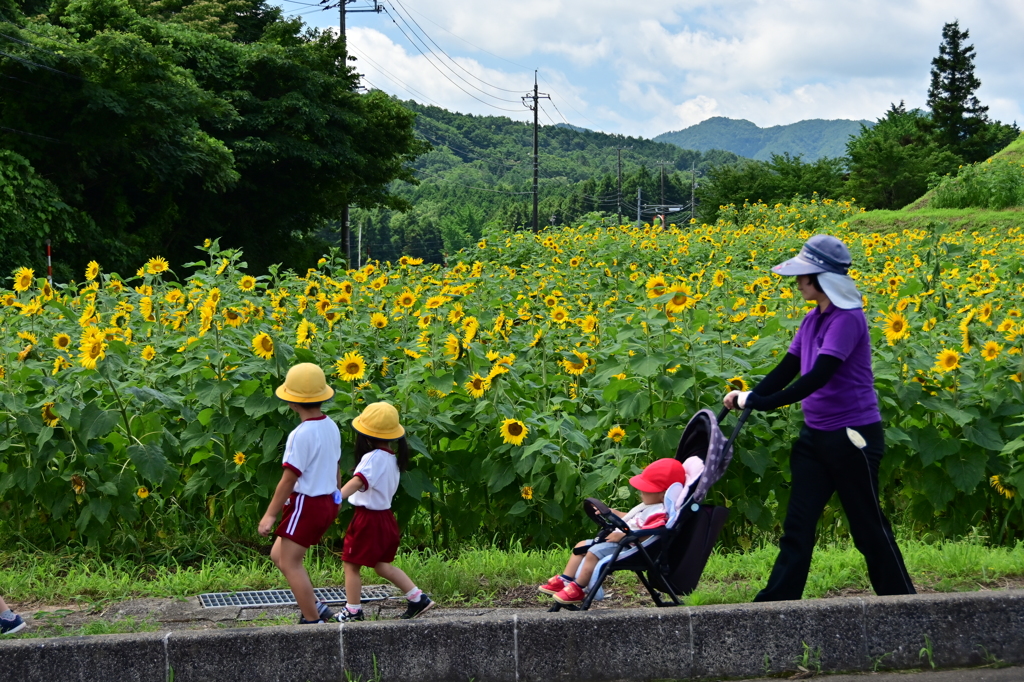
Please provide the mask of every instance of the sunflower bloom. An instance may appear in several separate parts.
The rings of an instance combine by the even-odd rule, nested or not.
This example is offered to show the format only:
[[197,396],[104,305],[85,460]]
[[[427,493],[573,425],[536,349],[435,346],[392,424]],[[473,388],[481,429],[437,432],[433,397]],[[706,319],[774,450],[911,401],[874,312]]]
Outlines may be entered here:
[[141,351],[141,356],[146,362],[153,360],[157,354],[155,349],[152,345],[148,345]]
[[1016,491],[1006,485],[1002,478],[998,474],[990,477],[990,485],[995,489],[997,493],[1003,496],[1007,499],[1012,499],[1015,497]]
[[234,464],[238,466],[244,465],[246,461],[246,456],[243,452],[239,451],[234,454],[233,459]]
[[88,263],[85,272],[85,276],[87,280],[91,281],[96,279],[100,271],[100,267],[98,263],[94,260]]
[[935,370],[942,373],[951,371],[960,368],[960,354],[952,350],[944,349],[937,354],[936,361]]
[[620,443],[623,439],[627,433],[618,425],[616,425],[607,431],[607,438],[611,440],[615,443]]
[[396,304],[400,307],[408,309],[414,306],[418,298],[410,291],[406,290],[401,293],[396,300]]
[[521,490],[521,497],[526,500],[533,500],[534,489],[530,486],[523,486]]
[[904,339],[909,336],[909,324],[906,317],[901,312],[890,312],[886,314],[883,326],[883,330],[886,338],[889,345],[895,345],[896,342]]
[[[504,443],[518,446],[522,444],[529,432],[529,428],[521,421],[509,418],[503,421],[500,428],[500,432]],[[532,489],[530,489],[530,496],[525,499],[532,499]]]
[[574,358],[563,359],[562,364],[567,373],[574,375],[580,375],[584,373],[590,363],[588,353],[581,351],[573,351]]
[[987,361],[993,361],[998,357],[1003,347],[1002,345],[994,341],[988,341],[981,350],[982,357]]
[[144,500],[149,497],[150,493],[147,488],[143,486],[138,488],[136,494],[139,498]]
[[249,275],[243,275],[238,282],[238,287],[241,291],[246,292],[250,292],[254,290],[256,285],[256,280],[253,276]]
[[169,264],[167,260],[162,257],[157,256],[148,260],[145,269],[148,274],[158,274],[169,270]]
[[263,359],[269,359],[273,357],[274,353],[274,343],[270,336],[265,332],[261,332],[254,337],[251,343],[254,354]]
[[54,402],[46,402],[41,409],[41,415],[44,423],[50,427],[56,427],[59,422],[59,417],[53,412]]
[[335,374],[341,379],[348,382],[359,380],[365,375],[366,363],[363,357],[357,352],[349,352],[336,362],[335,366],[336,370]]
[[745,391],[743,392],[750,390],[746,381],[740,376],[735,376],[727,380],[727,386],[730,390]]
[[18,292],[23,292],[28,290],[31,286],[34,280],[34,270],[26,267],[20,267],[15,273],[13,287]]
[[478,374],[472,374],[465,386],[467,391],[473,398],[479,398],[483,396],[486,391],[491,387],[491,380],[487,377],[482,376]]
[[388,317],[378,312],[376,312],[371,315],[371,326],[377,329],[382,329],[387,326],[389,321]]

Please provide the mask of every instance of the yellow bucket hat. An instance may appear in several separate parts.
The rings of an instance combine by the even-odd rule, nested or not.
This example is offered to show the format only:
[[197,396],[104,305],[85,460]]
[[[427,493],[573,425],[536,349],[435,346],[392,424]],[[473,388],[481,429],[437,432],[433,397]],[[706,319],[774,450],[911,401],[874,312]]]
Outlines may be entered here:
[[404,436],[405,430],[399,422],[399,414],[395,407],[386,402],[376,402],[367,406],[360,415],[353,419],[352,426],[356,431],[368,437],[380,440],[393,440]]
[[284,384],[277,388],[275,393],[278,398],[291,403],[316,403],[325,401],[334,396],[335,391],[327,385],[324,372],[318,365],[311,363],[301,363],[289,368]]

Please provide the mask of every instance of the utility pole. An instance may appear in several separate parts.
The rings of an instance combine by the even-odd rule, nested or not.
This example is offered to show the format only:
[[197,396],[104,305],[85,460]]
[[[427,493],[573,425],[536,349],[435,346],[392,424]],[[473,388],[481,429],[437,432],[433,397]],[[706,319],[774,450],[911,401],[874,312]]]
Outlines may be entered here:
[[691,163],[691,206],[690,204],[691,212],[691,222],[693,221],[695,214],[694,210],[695,196],[695,165],[693,161]]
[[[537,75],[537,70],[535,70],[535,82],[533,92],[522,97],[524,106],[532,110],[534,115],[533,128],[533,210],[532,214],[533,220],[533,232],[539,232],[539,217],[538,213],[539,199],[539,151],[538,138],[539,116],[539,99],[543,98],[550,99],[550,95],[538,92]],[[526,102],[532,99],[532,105]]]
[[617,225],[622,226],[622,175],[621,152],[623,150],[629,150],[633,147],[617,147],[618,166],[617,181]]
[[641,222],[641,188],[642,187],[638,186],[637,193],[637,220],[638,226]]
[[[373,0],[373,7],[362,9],[347,9],[347,5],[356,1],[354,0],[338,0],[337,4],[328,4],[328,0],[321,0],[321,4],[325,4],[324,10],[339,8],[339,36],[343,43],[345,64],[347,62],[346,13],[363,13],[367,12],[380,13],[385,7],[376,0]],[[340,236],[342,247],[345,253],[347,266],[351,269],[352,261],[352,255],[351,232],[349,222],[349,205],[347,200],[342,209]]]

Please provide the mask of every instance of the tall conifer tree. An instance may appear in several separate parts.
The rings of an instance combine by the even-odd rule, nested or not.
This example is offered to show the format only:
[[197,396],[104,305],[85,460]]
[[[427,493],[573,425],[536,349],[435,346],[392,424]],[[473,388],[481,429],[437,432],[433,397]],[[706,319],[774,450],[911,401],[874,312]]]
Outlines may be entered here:
[[967,43],[969,31],[960,29],[958,20],[944,25],[938,56],[932,60],[931,79],[927,101],[939,140],[955,149],[961,147],[984,128],[988,121],[988,107],[981,104],[975,94],[981,83],[974,70],[975,47]]

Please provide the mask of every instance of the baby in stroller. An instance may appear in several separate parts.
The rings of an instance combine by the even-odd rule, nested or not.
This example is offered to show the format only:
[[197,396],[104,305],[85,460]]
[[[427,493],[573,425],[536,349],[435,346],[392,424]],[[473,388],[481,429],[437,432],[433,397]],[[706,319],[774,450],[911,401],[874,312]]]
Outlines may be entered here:
[[[627,512],[612,510],[634,531],[656,528],[666,524],[669,516],[664,504],[665,491],[674,483],[686,484],[686,473],[682,463],[674,458],[663,458],[652,462],[640,474],[630,478],[629,483],[640,492],[642,502]],[[567,605],[581,604],[585,596],[584,587],[589,584],[592,574],[600,559],[613,553],[618,543],[625,534],[620,531],[615,531],[607,535],[605,541],[596,543],[591,539],[578,543],[562,574],[554,576],[546,583],[538,587],[539,592],[551,595],[557,603]]]

